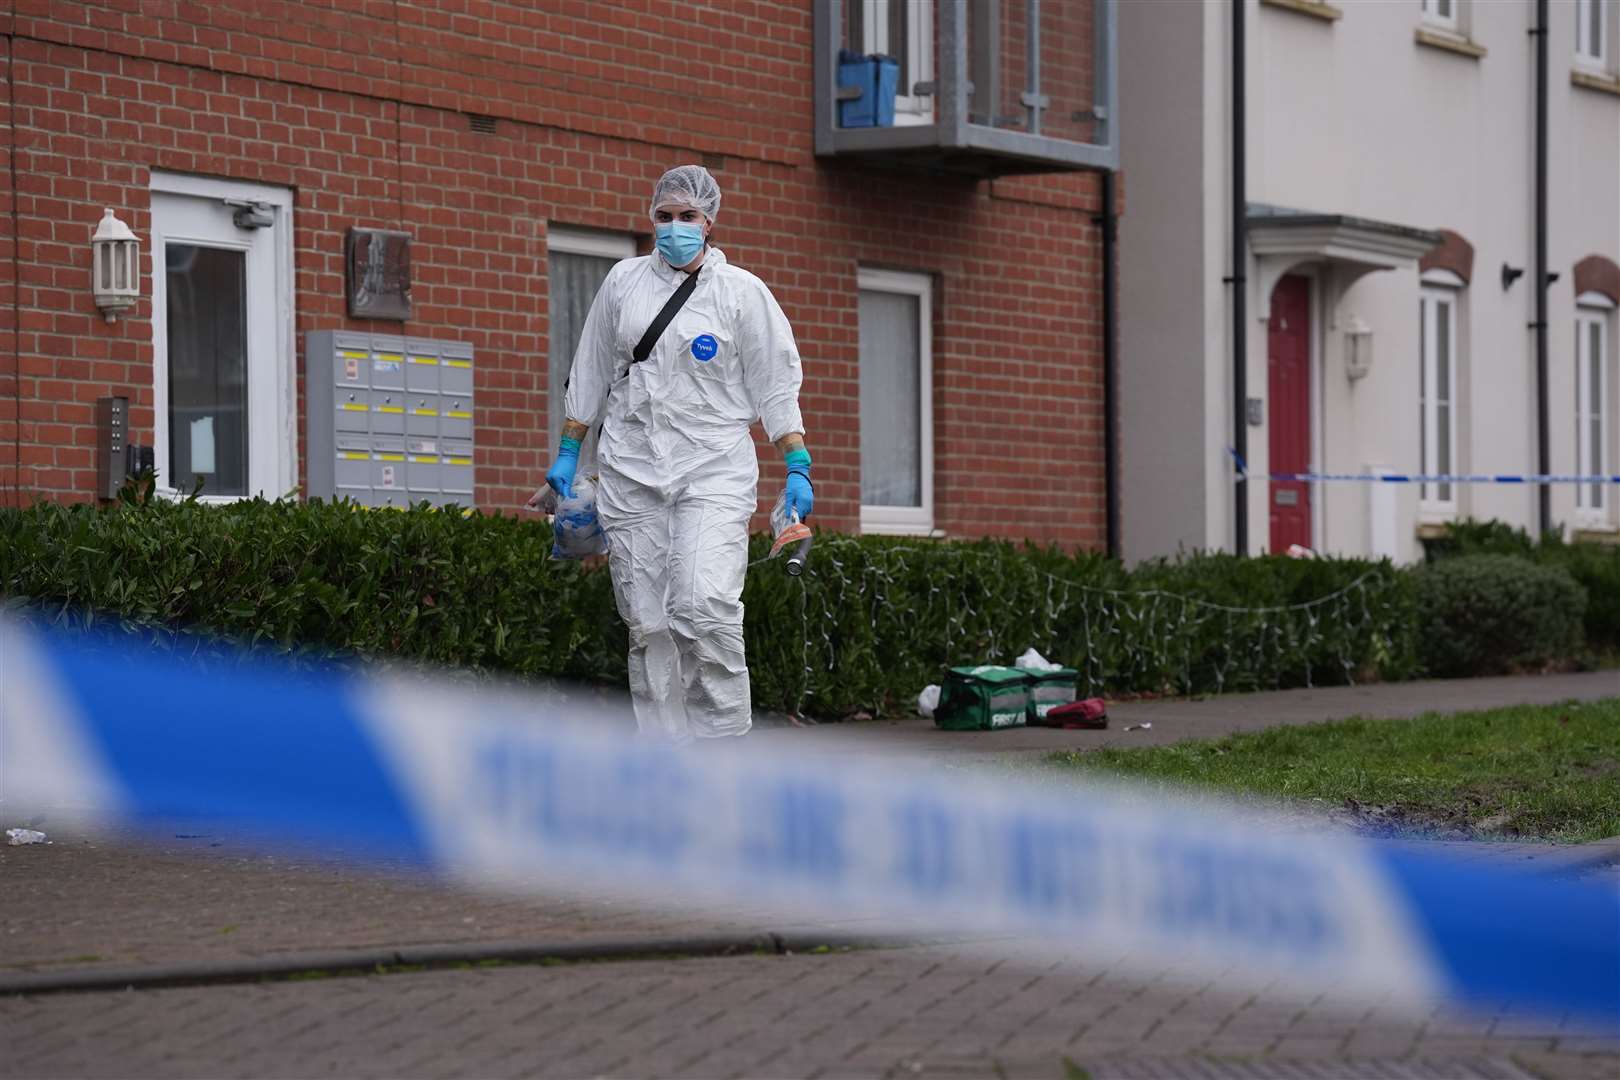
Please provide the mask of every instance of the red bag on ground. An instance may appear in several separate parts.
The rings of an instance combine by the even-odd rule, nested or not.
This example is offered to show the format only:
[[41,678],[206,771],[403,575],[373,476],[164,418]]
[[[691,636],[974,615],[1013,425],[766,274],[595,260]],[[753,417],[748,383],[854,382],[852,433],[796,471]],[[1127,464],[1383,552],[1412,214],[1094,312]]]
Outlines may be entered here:
[[1102,698],[1089,698],[1053,707],[1044,717],[1029,723],[1066,729],[1105,729],[1107,725],[1106,705]]

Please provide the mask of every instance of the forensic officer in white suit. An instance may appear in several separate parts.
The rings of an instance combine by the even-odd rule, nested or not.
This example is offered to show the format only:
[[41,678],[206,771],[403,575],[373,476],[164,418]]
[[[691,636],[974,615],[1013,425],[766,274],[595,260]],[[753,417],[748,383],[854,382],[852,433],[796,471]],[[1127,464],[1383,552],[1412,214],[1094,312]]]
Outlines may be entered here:
[[[611,270],[590,309],[572,365],[559,448],[545,480],[561,495],[570,496],[582,439],[600,423],[598,509],[609,546],[609,563],[619,612],[629,628],[629,682],[640,732],[673,741],[741,735],[751,728],[749,679],[744,655],[742,591],[747,560],[749,519],[757,507],[758,466],[749,426],[758,418],[787,465],[785,502],[803,521],[812,511],[811,461],[798,402],[802,366],[790,325],[767,286],[707,243],[722,200],[718,183],[701,165],[683,165],[664,173],[654,187],[649,209],[656,236],[656,253],[622,261]],[[668,319],[648,350],[645,340],[664,316]]]

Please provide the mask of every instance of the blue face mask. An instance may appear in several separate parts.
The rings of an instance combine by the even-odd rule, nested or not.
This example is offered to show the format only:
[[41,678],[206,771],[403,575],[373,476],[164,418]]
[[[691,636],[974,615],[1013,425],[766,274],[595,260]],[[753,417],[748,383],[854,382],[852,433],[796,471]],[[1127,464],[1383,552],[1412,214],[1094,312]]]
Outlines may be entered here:
[[682,222],[656,223],[655,230],[657,250],[671,266],[678,268],[684,267],[693,261],[704,248],[704,230],[702,224]]

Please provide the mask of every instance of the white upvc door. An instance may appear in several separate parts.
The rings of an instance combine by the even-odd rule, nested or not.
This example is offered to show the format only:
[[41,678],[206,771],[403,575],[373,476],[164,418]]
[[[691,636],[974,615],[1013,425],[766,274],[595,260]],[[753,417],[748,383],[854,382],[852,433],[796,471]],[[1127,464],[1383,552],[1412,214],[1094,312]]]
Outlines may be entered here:
[[258,495],[275,499],[297,485],[297,423],[292,334],[291,193],[285,189],[173,174],[152,174],[152,264],[154,372],[154,453],[159,489],[167,494],[189,494],[199,478],[204,501],[226,501]]

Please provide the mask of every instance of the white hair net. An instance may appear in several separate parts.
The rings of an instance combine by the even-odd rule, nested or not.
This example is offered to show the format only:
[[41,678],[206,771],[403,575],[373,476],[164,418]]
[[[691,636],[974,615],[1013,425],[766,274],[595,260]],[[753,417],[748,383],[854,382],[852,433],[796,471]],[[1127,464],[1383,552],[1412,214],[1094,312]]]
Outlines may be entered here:
[[649,216],[661,207],[679,206],[692,208],[701,212],[712,222],[716,218],[721,200],[721,192],[717,182],[707,169],[699,165],[680,165],[665,172],[655,185],[649,210]]

